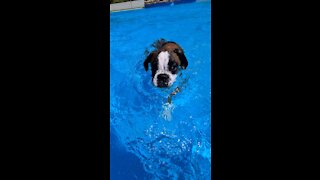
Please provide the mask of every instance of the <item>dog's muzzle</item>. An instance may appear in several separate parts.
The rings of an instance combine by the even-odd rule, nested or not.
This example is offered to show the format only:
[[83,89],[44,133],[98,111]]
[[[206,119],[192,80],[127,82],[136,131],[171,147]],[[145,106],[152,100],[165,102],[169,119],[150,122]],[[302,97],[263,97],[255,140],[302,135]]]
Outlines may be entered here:
[[165,74],[159,74],[157,77],[157,86],[160,87],[168,87],[169,85],[170,78],[169,75]]
[[168,87],[170,87],[174,82],[177,76],[176,74],[171,74],[170,72],[162,71],[157,71],[157,72],[154,77],[153,80],[153,84],[157,87],[163,88]]

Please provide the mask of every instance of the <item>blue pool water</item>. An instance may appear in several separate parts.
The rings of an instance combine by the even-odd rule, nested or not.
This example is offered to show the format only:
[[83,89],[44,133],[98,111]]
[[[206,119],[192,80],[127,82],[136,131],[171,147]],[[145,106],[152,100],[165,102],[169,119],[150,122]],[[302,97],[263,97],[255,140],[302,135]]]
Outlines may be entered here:
[[[110,173],[112,180],[131,179],[211,179],[211,173],[211,49],[211,2],[207,1],[169,6],[111,13],[110,18],[110,49],[111,53],[110,74],[110,134]],[[151,79],[151,71],[144,71],[143,62],[145,58],[145,49],[152,50],[150,45],[156,40],[161,38],[176,42],[181,45],[189,62],[188,68],[182,72],[182,76],[178,78],[171,88],[164,89],[153,87]],[[171,104],[166,103],[168,95],[179,85],[181,92],[174,96]]]

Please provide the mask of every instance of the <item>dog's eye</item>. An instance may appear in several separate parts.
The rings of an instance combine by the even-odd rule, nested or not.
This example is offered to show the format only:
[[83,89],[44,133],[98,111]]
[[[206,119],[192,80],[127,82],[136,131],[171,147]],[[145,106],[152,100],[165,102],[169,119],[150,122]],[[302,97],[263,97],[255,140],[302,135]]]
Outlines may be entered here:
[[176,63],[173,61],[169,61],[169,65],[168,63],[169,67],[169,70],[174,73],[176,73],[178,71],[178,67],[177,63]]
[[174,70],[177,69],[177,66],[172,66],[171,65],[170,70]]
[[178,69],[178,67],[176,66],[171,66],[170,69],[171,72],[175,74],[177,73]]

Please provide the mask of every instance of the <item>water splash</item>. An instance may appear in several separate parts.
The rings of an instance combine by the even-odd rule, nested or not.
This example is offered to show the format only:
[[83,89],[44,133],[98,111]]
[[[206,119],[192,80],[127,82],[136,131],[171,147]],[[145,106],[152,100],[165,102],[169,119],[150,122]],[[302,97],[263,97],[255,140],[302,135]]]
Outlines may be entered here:
[[[175,95],[171,103],[167,102],[168,95],[182,82],[188,77],[189,72],[186,70],[173,87],[166,89],[155,88],[152,84],[150,75],[146,73],[140,63],[136,63],[129,74],[133,74],[131,77],[121,76],[123,79],[116,81],[112,84],[111,93],[111,126],[115,128],[118,133],[119,138],[128,151],[132,152],[141,160],[145,171],[153,175],[153,179],[206,179],[210,177],[211,155],[210,143],[206,140],[210,137],[203,133],[209,126],[202,125],[210,123],[210,119],[204,119],[211,114],[205,114],[208,110],[200,111],[201,107],[209,106],[210,101],[201,100],[202,96],[197,95],[198,86],[191,80],[192,87],[187,87],[189,82],[185,83],[185,86],[181,86],[182,91]],[[197,101],[203,103],[193,103],[192,99],[197,99]],[[113,73],[119,74],[121,72],[114,71]],[[131,90],[129,93],[122,90]]]
[[170,103],[166,103],[162,105],[163,109],[161,116],[162,116],[164,120],[171,121],[172,117],[172,113],[174,108],[174,105]]

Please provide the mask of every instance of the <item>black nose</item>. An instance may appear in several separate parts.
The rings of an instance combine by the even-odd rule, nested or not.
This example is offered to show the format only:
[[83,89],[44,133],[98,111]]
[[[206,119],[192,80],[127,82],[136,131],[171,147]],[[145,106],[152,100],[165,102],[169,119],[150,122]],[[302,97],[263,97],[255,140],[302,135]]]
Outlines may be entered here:
[[168,87],[169,77],[167,74],[159,74],[157,78],[157,83],[158,87]]
[[169,78],[170,77],[166,74],[159,74],[158,76],[158,80],[162,80],[160,81],[164,80],[168,80]]

